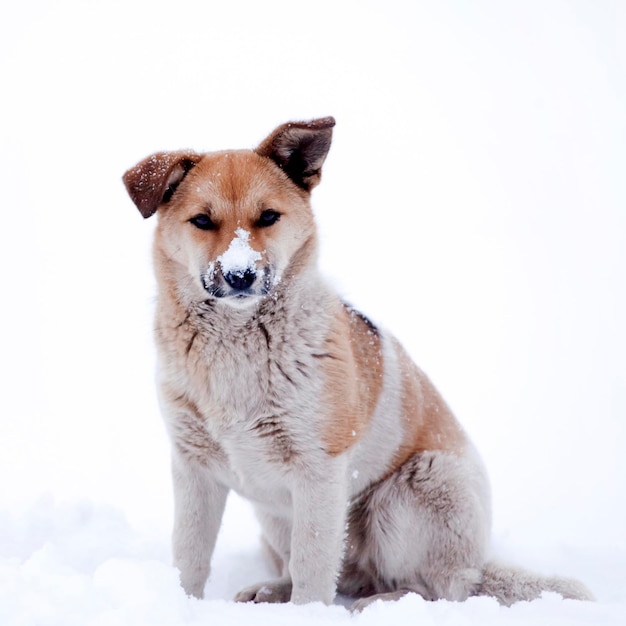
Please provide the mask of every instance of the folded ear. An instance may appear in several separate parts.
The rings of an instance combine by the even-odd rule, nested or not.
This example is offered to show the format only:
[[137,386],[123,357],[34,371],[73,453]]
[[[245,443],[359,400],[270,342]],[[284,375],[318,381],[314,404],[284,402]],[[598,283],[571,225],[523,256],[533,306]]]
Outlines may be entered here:
[[333,117],[327,117],[306,122],[292,122],[284,124],[273,131],[259,146],[256,150],[257,154],[270,158],[299,186],[308,192],[321,181],[321,169],[330,148],[332,137],[332,129],[336,123]]
[[143,160],[124,174],[123,181],[130,196],[144,218],[148,218],[155,213],[160,204],[169,201],[177,187],[186,175],[201,159],[201,155],[191,152],[159,152]]

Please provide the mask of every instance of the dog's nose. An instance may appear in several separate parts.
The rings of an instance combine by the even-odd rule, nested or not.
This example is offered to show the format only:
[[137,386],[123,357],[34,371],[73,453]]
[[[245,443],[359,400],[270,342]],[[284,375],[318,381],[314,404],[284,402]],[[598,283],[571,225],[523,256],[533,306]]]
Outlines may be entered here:
[[253,284],[256,279],[256,272],[252,269],[248,268],[244,270],[237,270],[226,273],[224,277],[229,286],[237,290],[244,290],[249,288]]

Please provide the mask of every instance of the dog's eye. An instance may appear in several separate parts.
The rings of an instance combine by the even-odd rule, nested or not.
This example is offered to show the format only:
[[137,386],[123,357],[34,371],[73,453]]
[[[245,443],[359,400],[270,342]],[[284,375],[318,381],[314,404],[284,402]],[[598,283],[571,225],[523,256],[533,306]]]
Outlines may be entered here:
[[190,219],[189,222],[199,229],[204,230],[213,230],[217,227],[215,224],[207,214],[202,213],[195,216]]
[[261,214],[257,222],[257,226],[262,227],[267,227],[271,226],[277,222],[280,218],[281,214],[276,211],[272,209],[265,209]]

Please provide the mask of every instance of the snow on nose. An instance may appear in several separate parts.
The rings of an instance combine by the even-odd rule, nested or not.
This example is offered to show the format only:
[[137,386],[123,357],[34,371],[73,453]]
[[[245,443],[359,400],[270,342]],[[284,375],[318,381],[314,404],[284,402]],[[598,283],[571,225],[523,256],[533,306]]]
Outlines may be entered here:
[[254,270],[256,266],[256,262],[261,259],[261,254],[250,247],[249,243],[250,233],[242,228],[238,228],[235,232],[235,238],[231,241],[227,250],[221,255],[217,259],[224,275],[244,275],[247,270]]

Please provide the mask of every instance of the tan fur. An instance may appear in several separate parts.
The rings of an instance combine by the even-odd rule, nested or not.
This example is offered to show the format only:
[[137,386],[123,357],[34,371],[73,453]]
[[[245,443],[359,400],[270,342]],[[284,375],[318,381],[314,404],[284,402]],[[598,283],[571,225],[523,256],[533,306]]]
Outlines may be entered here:
[[320,182],[322,167],[331,142],[333,118],[278,126],[256,149],[199,154],[191,151],[163,152],[148,157],[124,174],[124,184],[143,217],[158,216],[153,252],[158,291],[155,332],[158,355],[158,387],[163,416],[171,439],[175,514],[172,546],[184,590],[202,598],[228,492],[234,490],[254,503],[268,553],[278,569],[278,579],[249,587],[236,596],[240,602],[332,602],[336,591],[359,598],[358,611],[376,598],[397,599],[409,592],[431,599],[463,600],[473,594],[490,593],[505,603],[535,597],[545,588],[576,599],[590,596],[582,585],[560,579],[549,579],[485,563],[490,525],[490,489],[480,458],[440,394],[395,339],[342,301],[317,270],[317,235],[310,203],[310,191]]
[[382,376],[383,358],[378,335],[362,317],[340,305],[335,315],[326,344],[326,354],[323,358],[322,372],[325,378],[324,397],[329,406],[328,418],[324,426],[323,440],[327,451],[332,455],[340,454],[357,443],[372,418],[382,387]]
[[465,434],[450,410],[428,378],[412,361],[401,346],[396,342],[398,352],[403,390],[402,394],[404,422],[404,435],[402,444],[392,462],[390,469],[394,471],[403,465],[414,454],[430,450],[438,450],[453,454],[460,455],[467,440]]

